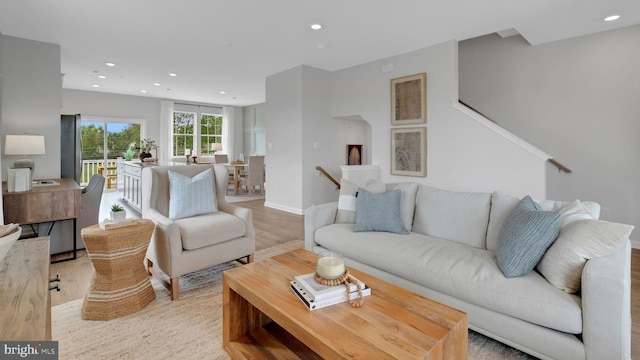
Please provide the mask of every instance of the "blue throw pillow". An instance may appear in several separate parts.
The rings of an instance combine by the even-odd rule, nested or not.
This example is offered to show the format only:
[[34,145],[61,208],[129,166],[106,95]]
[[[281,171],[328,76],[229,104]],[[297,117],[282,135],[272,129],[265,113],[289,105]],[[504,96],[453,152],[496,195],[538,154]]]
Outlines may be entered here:
[[169,219],[175,220],[192,216],[216,212],[217,210],[215,195],[213,189],[213,169],[207,169],[191,178],[176,172],[169,170],[168,174],[170,185]]
[[371,231],[388,232],[405,235],[409,233],[405,228],[400,213],[400,208],[401,190],[395,190],[380,194],[374,194],[360,187],[356,199],[355,232],[364,232]]
[[543,211],[539,204],[533,201],[530,196],[526,196],[516,206],[506,218],[500,230],[496,253],[499,267],[506,277],[517,277],[526,275],[535,267],[544,255],[546,251],[556,239],[560,230],[561,218],[561,212]]

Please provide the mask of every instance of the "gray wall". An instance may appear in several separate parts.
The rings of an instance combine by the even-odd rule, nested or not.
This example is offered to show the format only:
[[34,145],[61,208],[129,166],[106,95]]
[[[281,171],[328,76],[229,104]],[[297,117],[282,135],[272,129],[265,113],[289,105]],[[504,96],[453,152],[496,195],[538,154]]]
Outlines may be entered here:
[[[570,174],[548,173],[548,198],[560,200],[595,200],[603,206],[601,219],[640,226],[640,105],[640,25],[536,46],[531,46],[519,36],[503,39],[495,34],[459,42],[459,88],[460,98],[507,129],[549,153],[574,171]],[[631,237],[640,240],[637,229]]]
[[[3,143],[7,134],[19,134],[44,135],[46,155],[34,155],[30,158],[35,162],[34,179],[55,178],[60,177],[60,117],[61,93],[60,49],[58,45],[1,35],[2,41],[0,55],[0,74],[2,74],[2,99],[0,125],[0,137]],[[17,156],[5,156],[2,147],[2,163],[4,167],[11,167]],[[2,178],[6,181],[6,171],[2,171]]]

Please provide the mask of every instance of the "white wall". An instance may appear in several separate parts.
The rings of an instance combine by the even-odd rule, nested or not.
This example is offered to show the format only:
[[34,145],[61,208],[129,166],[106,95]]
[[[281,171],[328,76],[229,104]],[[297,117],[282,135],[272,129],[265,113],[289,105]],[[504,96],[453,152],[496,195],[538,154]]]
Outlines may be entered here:
[[[325,71],[303,66],[294,68],[267,78],[266,96],[267,112],[267,205],[296,213],[313,204],[335,201],[339,195],[334,186],[313,169],[320,164],[336,177],[340,177],[339,165],[346,164],[345,145],[353,136],[345,132],[349,126],[358,123],[338,119],[362,119],[369,124],[371,133],[367,135],[368,127],[358,120],[364,139],[371,138],[370,154],[371,164],[380,166],[381,178],[384,182],[416,181],[451,190],[490,192],[496,190],[520,196],[528,194],[543,199],[546,194],[545,162],[453,108],[452,101],[457,99],[457,42],[451,41],[436,46],[330,73]],[[390,102],[389,85],[390,79],[427,71],[428,136],[428,173],[427,178],[390,176]],[[393,64],[395,71],[386,73],[381,72],[381,65]]]
[[[61,93],[60,49],[58,45],[1,35],[2,41],[0,55],[0,74],[2,74],[2,100],[0,124],[0,136],[4,142],[6,134],[21,134],[44,135],[46,155],[34,155],[30,157],[35,163],[34,179],[55,178],[60,177],[60,117]],[[5,156],[2,147],[2,163],[4,167],[10,167],[15,160],[16,156]],[[6,171],[2,171],[2,178],[6,181]]]
[[302,135],[302,67],[298,67],[267,77],[266,82],[266,120],[265,129],[267,141],[266,159],[266,185],[265,206],[271,207],[295,213],[300,213],[302,204]]
[[[381,180],[386,182],[415,181],[446,189],[468,191],[489,191],[498,190],[516,195],[530,194],[536,197],[545,197],[545,166],[538,158],[519,148],[453,108],[452,101],[457,99],[457,42],[452,41],[412,52],[338,71],[332,74],[332,113],[334,117],[359,115],[372,126],[372,164],[380,166]],[[390,175],[390,105],[389,82],[393,78],[427,72],[427,146],[427,178],[395,176]],[[394,71],[386,73],[381,72],[381,65],[393,64]]]
[[300,214],[309,206],[336,200],[338,195],[336,188],[329,180],[321,176],[315,167],[319,165],[338,178],[340,173],[339,165],[344,164],[344,147],[341,121],[333,118],[330,111],[331,93],[331,72],[306,66],[300,66],[274,75],[267,78],[266,105],[266,119],[265,123],[267,144],[266,158],[267,164],[266,206]]
[[[161,144],[160,121],[160,101],[159,99],[136,96],[112,94],[98,92],[67,89],[63,89],[62,94],[62,103],[61,114],[80,114],[84,117],[90,116],[103,117],[111,117],[129,119],[137,119],[146,120],[145,130],[147,134],[142,134],[144,138],[151,138],[157,141],[161,146],[160,153],[165,154],[167,149],[165,144]],[[166,155],[160,157],[166,159]]]
[[[1,117],[2,111],[3,84],[2,63],[2,51],[3,37],[0,32],[0,126],[2,123],[2,115]],[[3,200],[0,195],[0,225],[4,225],[3,206]],[[0,151],[4,154],[4,137],[0,137]],[[3,170],[2,161],[2,156],[0,156],[0,179],[2,179]]]
[[[536,46],[531,46],[519,36],[503,39],[495,34],[460,42],[460,98],[510,131],[539,147],[572,169],[574,173],[566,174],[550,170],[548,180],[548,198],[566,200],[580,199],[597,201],[603,206],[601,219],[640,226],[640,143],[638,139],[640,132],[640,25],[629,27]],[[637,229],[631,238],[640,239]]]
[[340,165],[345,164],[343,139],[340,133],[342,121],[331,117],[331,73],[327,71],[306,66],[302,68],[302,166],[302,201],[301,208],[304,209],[315,204],[325,203],[327,199],[336,199],[339,193],[335,185],[314,168],[319,165],[332,174],[340,174]]
[[[161,99],[140,96],[122,95],[80,90],[64,89],[62,93],[62,105],[61,114],[80,114],[84,116],[114,117],[146,120],[146,133],[145,137],[154,139],[159,143],[160,160],[168,160],[168,145],[161,128]],[[231,107],[227,110],[234,118],[230,126],[230,134],[234,137],[233,146],[230,150],[230,154],[239,154],[242,148],[242,108]]]

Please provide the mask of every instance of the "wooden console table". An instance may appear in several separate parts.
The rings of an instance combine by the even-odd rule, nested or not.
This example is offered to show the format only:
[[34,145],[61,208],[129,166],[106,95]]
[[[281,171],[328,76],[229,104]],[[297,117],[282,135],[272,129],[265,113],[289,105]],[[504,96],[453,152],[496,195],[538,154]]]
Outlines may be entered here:
[[49,287],[49,237],[39,237],[17,241],[0,262],[0,325],[0,340],[5,341],[51,341],[51,321]]
[[76,218],[80,217],[82,200],[81,195],[81,187],[72,179],[65,178],[61,179],[51,179],[60,185],[34,186],[31,190],[23,192],[8,192],[6,182],[3,182],[3,202],[4,224],[15,223],[23,225],[51,222],[54,223],[59,220],[68,220],[73,219],[73,231],[74,235],[73,248],[73,256],[67,260],[75,259],[77,252],[75,239],[76,227]]

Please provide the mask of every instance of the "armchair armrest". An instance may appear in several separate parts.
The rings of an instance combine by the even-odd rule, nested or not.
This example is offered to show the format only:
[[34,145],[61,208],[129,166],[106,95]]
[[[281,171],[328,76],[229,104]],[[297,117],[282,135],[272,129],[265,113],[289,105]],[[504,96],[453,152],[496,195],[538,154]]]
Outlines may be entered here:
[[305,234],[304,245],[305,249],[311,251],[316,244],[315,241],[315,230],[321,227],[334,223],[337,211],[338,202],[333,202],[331,203],[323,204],[310,207],[305,210],[304,223]]
[[587,359],[631,359],[630,273],[631,255],[631,247],[628,239],[625,244],[615,253],[609,256],[589,260],[583,269],[582,278],[583,340]]
[[245,222],[246,228],[246,232],[245,237],[255,239],[255,230],[252,221],[252,211],[249,209],[240,207],[227,203],[219,203],[219,210],[233,215],[239,218]]
[[145,217],[153,221],[155,225],[155,228],[152,237],[150,247],[155,247],[155,252],[147,252],[147,254],[155,254],[158,258],[150,260],[160,263],[163,269],[172,269],[172,253],[175,258],[183,251],[180,231],[178,225],[173,221],[163,215],[155,209],[148,209],[145,212]]

